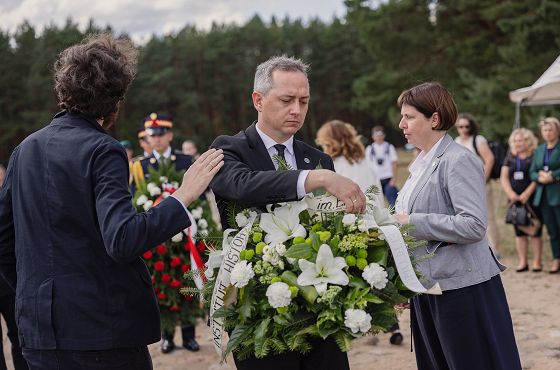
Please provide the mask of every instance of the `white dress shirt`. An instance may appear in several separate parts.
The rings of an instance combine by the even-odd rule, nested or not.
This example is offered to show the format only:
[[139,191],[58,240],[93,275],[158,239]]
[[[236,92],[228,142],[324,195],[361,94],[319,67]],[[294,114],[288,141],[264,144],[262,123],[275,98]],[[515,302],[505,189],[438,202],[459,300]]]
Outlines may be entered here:
[[155,157],[159,164],[161,157],[168,159],[171,155],[172,150],[170,146],[169,146],[163,154],[161,154],[155,150],[153,152],[154,157]]
[[[255,127],[268,152],[271,158],[276,155],[278,155],[278,150],[273,146],[277,144],[283,144],[286,148],[284,154],[285,159],[288,165],[293,169],[297,169],[297,163],[293,147],[293,136],[286,141],[282,143],[278,143],[267,135],[261,130],[259,129],[258,124]],[[309,173],[309,170],[302,170],[298,177],[297,186],[297,194],[298,198],[302,198],[306,195],[305,186],[305,181]],[[278,168],[278,164],[273,160],[275,168]]]
[[409,167],[410,176],[409,177],[402,188],[399,192],[395,205],[395,213],[400,214],[408,214],[410,198],[413,192],[424,172],[429,168],[438,147],[445,136],[445,135],[427,152],[423,151],[419,153],[416,159]]

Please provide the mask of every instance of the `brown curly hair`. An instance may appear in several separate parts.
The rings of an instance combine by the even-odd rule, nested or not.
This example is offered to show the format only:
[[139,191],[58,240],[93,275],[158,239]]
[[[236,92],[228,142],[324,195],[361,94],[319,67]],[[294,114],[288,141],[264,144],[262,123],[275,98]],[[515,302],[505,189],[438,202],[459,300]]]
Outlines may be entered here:
[[338,120],[333,120],[327,122],[321,126],[317,132],[316,143],[321,146],[326,154],[333,158],[343,155],[351,164],[362,160],[365,156],[365,149],[356,130],[351,124]]
[[57,95],[59,107],[73,113],[81,113],[97,119],[102,119],[115,114],[118,110],[118,105],[123,99],[136,73],[137,67],[137,52],[130,40],[122,39],[117,39],[108,34],[97,34],[88,36],[82,43],[70,47],[61,52],[54,66],[55,70],[54,78],[55,84],[54,89]]

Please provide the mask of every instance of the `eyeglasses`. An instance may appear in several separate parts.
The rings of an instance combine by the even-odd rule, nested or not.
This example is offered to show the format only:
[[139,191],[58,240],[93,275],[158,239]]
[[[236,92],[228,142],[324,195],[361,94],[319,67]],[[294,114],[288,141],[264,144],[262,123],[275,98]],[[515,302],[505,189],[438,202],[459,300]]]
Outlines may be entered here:
[[468,129],[471,127],[468,125],[457,125],[456,128],[459,129]]

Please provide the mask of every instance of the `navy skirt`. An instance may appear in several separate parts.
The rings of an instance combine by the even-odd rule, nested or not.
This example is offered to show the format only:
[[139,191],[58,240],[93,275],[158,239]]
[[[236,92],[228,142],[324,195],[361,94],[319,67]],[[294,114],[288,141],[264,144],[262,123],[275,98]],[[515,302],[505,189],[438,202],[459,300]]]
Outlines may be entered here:
[[421,295],[413,298],[411,308],[411,322],[413,339],[418,370],[443,370],[447,369],[460,370],[517,370],[522,368],[514,335],[511,317],[500,276],[498,275],[485,282],[459,289],[444,291],[442,295]]

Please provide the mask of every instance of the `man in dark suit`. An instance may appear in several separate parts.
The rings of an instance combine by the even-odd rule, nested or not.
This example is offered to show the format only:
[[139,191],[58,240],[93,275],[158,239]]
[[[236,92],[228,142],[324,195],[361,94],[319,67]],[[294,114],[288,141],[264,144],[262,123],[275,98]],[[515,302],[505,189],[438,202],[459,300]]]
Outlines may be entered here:
[[[211,189],[215,192],[224,230],[228,227],[226,213],[227,204],[232,201],[248,206],[262,207],[270,203],[293,201],[304,197],[306,193],[322,187],[346,203],[346,211],[354,213],[363,212],[365,207],[365,197],[357,184],[351,180],[333,172],[334,167],[330,157],[314,148],[294,138],[294,134],[302,127],[306,114],[310,97],[307,75],[308,66],[299,60],[286,57],[273,57],[257,67],[252,97],[254,106],[258,113],[258,120],[246,129],[234,136],[219,136],[211,147],[224,149],[224,166],[211,183]],[[334,340],[313,340],[313,349],[306,355],[292,352],[280,355],[273,355],[260,359],[254,357],[241,361],[234,359],[239,370],[273,369],[314,370],[343,370],[349,368],[346,354],[341,352]],[[283,157],[292,169],[285,171],[276,171],[277,166],[271,158],[276,155]],[[316,169],[319,164],[322,168]]]
[[[184,154],[178,151],[174,151],[171,146],[173,138],[173,120],[172,115],[152,113],[145,118],[145,127],[146,137],[153,151],[151,155],[140,160],[145,177],[149,179],[149,167],[156,169],[165,161],[173,164],[177,171],[183,171],[188,169],[192,163],[193,158],[189,155]],[[181,330],[183,343],[183,347],[191,351],[199,351],[199,345],[195,338],[195,326],[191,323],[182,323]],[[174,334],[175,333],[163,330],[162,337],[161,349],[164,354],[169,353],[175,349]]]
[[140,255],[189,226],[185,207],[197,198],[223,163],[219,151],[207,152],[189,170],[175,193],[145,213],[137,214],[128,189],[128,164],[124,148],[105,131],[114,124],[118,114],[118,107],[136,73],[136,51],[129,41],[98,34],[62,52],[55,66],[55,89],[62,112],[57,114],[49,125],[26,138],[14,151],[11,157],[5,182],[0,191],[0,272],[16,294],[16,316],[23,355],[31,370],[120,369],[150,370],[153,365],[146,345],[160,340],[159,313],[150,275]]

